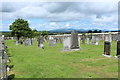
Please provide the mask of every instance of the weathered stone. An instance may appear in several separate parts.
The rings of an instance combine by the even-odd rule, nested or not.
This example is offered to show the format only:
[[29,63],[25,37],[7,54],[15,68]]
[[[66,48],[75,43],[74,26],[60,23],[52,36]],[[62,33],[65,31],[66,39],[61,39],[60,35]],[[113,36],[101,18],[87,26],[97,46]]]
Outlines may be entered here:
[[75,29],[73,32],[72,30],[71,37],[71,49],[78,49],[79,47],[78,37],[78,33]]

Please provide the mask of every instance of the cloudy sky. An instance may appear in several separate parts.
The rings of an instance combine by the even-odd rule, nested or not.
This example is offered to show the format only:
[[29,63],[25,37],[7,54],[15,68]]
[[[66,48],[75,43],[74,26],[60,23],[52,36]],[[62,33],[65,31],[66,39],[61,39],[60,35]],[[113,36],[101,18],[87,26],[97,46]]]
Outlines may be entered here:
[[2,6],[0,6],[0,12],[2,15],[2,19],[0,20],[1,24],[0,25],[2,28],[0,31],[7,31],[9,30],[9,26],[15,19],[20,18],[27,20],[29,22],[29,26],[33,29],[37,29],[38,31],[45,30],[62,29],[72,28],[73,29],[98,29],[105,30],[103,29],[112,30],[117,30],[118,28],[118,2],[2,2]]

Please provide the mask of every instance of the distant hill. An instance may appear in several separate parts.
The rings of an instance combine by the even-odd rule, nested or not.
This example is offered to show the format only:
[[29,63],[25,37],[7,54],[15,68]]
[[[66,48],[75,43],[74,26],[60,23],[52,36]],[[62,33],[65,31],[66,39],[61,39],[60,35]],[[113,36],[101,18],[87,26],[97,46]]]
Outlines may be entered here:
[[[63,28],[65,29],[60,29],[48,30],[49,33],[70,33],[74,30],[77,30],[79,34],[80,33],[87,32],[91,29],[79,29],[67,28]],[[109,31],[113,32],[117,32],[117,30],[102,30],[102,32],[111,32]],[[0,31],[0,33],[11,32],[9,31]],[[92,29],[92,31],[96,30],[99,31],[99,29]],[[37,31],[40,32],[42,31]]]
[[[77,30],[79,34],[80,33],[87,32],[91,29],[74,29],[70,28],[68,29],[60,29],[50,30],[47,32],[52,33],[70,33],[74,30]],[[109,32],[111,30],[102,30],[102,32],[104,32],[108,31]],[[96,30],[99,31],[99,29],[92,29],[92,31]]]

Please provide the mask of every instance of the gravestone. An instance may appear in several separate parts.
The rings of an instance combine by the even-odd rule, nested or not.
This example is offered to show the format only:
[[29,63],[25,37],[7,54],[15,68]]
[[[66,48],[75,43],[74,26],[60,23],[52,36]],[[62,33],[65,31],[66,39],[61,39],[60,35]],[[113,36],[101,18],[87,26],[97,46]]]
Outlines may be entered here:
[[16,45],[18,45],[18,41],[16,41]]
[[82,36],[82,44],[85,44],[85,36]]
[[28,46],[28,40],[25,40],[24,42],[25,46]]
[[89,44],[89,38],[86,38],[86,44]]
[[117,52],[115,58],[120,58],[120,33],[118,33],[118,37],[117,46]]
[[96,43],[95,38],[95,36],[92,36],[92,44],[95,44]]
[[117,41],[117,52],[116,56],[120,55],[120,41]]
[[70,50],[71,46],[71,37],[64,37],[63,43],[64,49],[65,50],[67,51]]
[[96,42],[95,45],[99,45],[99,38],[96,38]]
[[49,46],[56,46],[56,40],[55,39],[51,39],[50,41],[49,39]]
[[34,41],[33,37],[31,40],[31,45],[33,45]]
[[79,47],[78,37],[78,33],[75,29],[73,32],[72,30],[71,37],[71,49],[78,49]]
[[63,51],[67,51],[80,50],[80,44],[77,31],[75,29],[73,32],[72,30],[71,36],[68,36],[64,37],[64,39],[63,43],[64,47]]
[[110,54],[111,48],[111,44],[109,40],[111,40],[109,38],[111,37],[107,36],[106,36],[104,44],[104,52],[103,56],[107,57],[111,57]]
[[44,49],[43,41],[44,42],[43,36],[39,36],[41,37],[38,37],[38,47]]
[[28,41],[28,45],[31,45],[31,39],[29,37]]

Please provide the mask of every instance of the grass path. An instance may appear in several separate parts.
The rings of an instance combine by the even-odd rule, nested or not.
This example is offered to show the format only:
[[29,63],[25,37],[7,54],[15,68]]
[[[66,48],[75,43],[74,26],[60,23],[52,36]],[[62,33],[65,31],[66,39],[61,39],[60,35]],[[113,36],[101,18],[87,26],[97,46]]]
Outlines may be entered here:
[[[14,68],[7,74],[15,74],[15,78],[117,78],[118,76],[118,60],[112,57],[113,58],[108,58],[101,56],[103,53],[103,43],[102,41],[100,45],[93,45],[81,44],[81,46],[82,50],[73,52],[61,52],[61,50],[63,47],[63,45],[57,43],[57,45],[56,47],[52,47],[48,46],[48,43],[45,43],[45,49],[43,50],[38,48],[37,46],[37,42],[35,42],[33,46],[15,45],[14,41],[12,40],[8,40],[7,39],[6,44],[8,47],[8,54],[12,55],[11,56],[10,58],[11,62],[14,66]],[[113,41],[112,44],[111,51],[111,55],[114,56],[115,56],[116,50],[116,42]]]

